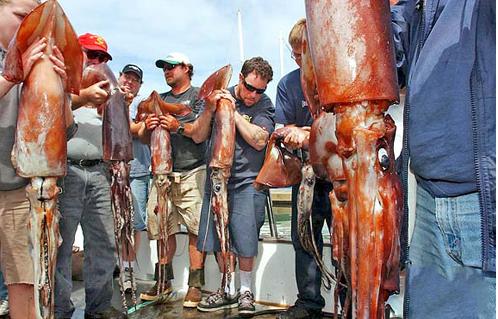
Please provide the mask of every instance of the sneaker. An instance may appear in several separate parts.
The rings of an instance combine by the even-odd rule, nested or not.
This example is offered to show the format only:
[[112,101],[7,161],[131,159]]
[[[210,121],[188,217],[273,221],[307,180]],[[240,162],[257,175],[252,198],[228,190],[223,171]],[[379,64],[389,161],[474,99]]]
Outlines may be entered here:
[[321,311],[315,310],[307,309],[301,306],[295,306],[295,305],[290,307],[285,311],[278,314],[277,313],[276,319],[317,319],[322,318],[322,316]]
[[153,287],[152,287],[147,291],[143,293],[140,294],[140,299],[147,301],[154,301],[158,299],[160,297],[162,297],[169,294],[173,291],[171,283],[171,281],[167,281],[166,286],[165,284],[164,292],[160,295],[158,295],[158,282],[155,283]]
[[240,296],[238,300],[238,308],[239,316],[244,317],[251,317],[255,314],[254,295],[249,291],[244,291]]
[[220,310],[224,309],[228,309],[237,307],[239,294],[236,294],[233,298],[223,292],[220,288],[217,292],[213,293],[203,300],[197,305],[197,309],[202,312],[211,312]]
[[127,318],[127,314],[113,307],[110,307],[104,311],[93,314],[88,314],[90,313],[85,312],[84,318],[87,319],[123,319]]
[[9,305],[8,300],[0,300],[0,316],[4,316],[8,314],[9,312]]
[[202,298],[202,294],[200,289],[196,287],[189,287],[189,288],[183,302],[183,307],[190,308],[196,308],[201,300]]

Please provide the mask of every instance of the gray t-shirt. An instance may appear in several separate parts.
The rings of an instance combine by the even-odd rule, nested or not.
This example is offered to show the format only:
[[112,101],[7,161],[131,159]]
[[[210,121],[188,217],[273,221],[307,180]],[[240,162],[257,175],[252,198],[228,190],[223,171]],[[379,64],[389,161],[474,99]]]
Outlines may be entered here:
[[[131,167],[130,172],[130,177],[135,178],[146,176],[150,174],[149,168],[151,165],[151,156],[150,149],[148,145],[144,144],[137,138],[133,136],[133,151],[134,159],[130,163]],[[137,112],[138,105],[143,99],[137,96],[135,98],[130,106],[130,119],[133,120],[135,119]]]
[[[182,172],[191,170],[205,164],[206,147],[204,142],[196,144],[192,139],[176,133],[171,133],[172,154],[173,162],[173,172]],[[190,87],[188,90],[178,95],[174,95],[171,91],[160,94],[161,98],[168,103],[181,103],[189,106],[194,111],[185,116],[177,116],[176,118],[183,123],[189,123],[194,121],[202,111],[202,101],[197,99],[199,88],[195,87]]]
[[[15,85],[7,94],[0,99],[0,190],[3,191],[18,189],[24,186],[28,183],[28,180],[18,176],[17,175],[11,161],[11,154],[15,139],[15,133],[17,120],[20,91],[21,85]],[[5,52],[0,48],[0,73],[3,71]]]
[[[21,85],[16,85],[0,99],[0,191],[5,191],[18,189],[28,184],[28,180],[17,175],[11,161],[11,155],[15,140],[15,136],[20,98]],[[71,138],[75,134],[77,127],[75,124],[66,129],[66,138]],[[0,48],[0,73],[3,73],[4,65],[5,51]]]
[[78,130],[72,139],[68,143],[67,151],[69,159],[78,160],[82,159],[89,160],[102,159],[103,155],[102,142],[102,118],[98,113],[96,108],[81,107],[73,111],[74,119],[78,126]]
[[[260,151],[257,150],[247,143],[236,129],[236,134],[234,158],[231,174],[228,185],[229,189],[235,189],[253,183],[261,168],[264,161],[266,147]],[[255,104],[249,107],[244,104],[241,100],[236,99],[236,110],[251,123],[266,129],[270,135],[274,130],[275,123],[274,120],[274,108],[272,100],[264,93],[260,100]],[[211,134],[209,152],[210,158],[214,134]],[[235,98],[234,87],[229,87],[229,91]]]

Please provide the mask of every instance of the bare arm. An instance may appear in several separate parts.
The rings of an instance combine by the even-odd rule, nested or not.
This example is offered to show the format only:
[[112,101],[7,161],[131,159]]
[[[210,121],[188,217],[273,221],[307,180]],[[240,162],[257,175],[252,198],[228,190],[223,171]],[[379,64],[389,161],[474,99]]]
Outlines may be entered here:
[[259,151],[263,149],[267,144],[269,137],[269,133],[263,128],[257,125],[253,124],[248,121],[241,115],[236,111],[235,114],[235,121],[236,127],[243,139],[250,145],[255,149]]
[[291,132],[285,137],[284,142],[285,146],[291,149],[308,149],[309,145],[309,139],[311,127],[307,126],[302,127],[298,127],[294,124],[290,124],[285,126],[292,128]]
[[82,106],[87,105],[91,105],[96,106],[100,105],[106,101],[108,94],[104,87],[108,85],[108,81],[106,79],[105,81],[101,81],[92,85],[87,88],[80,90],[80,94],[78,95],[71,94],[72,105],[72,109],[74,110]]

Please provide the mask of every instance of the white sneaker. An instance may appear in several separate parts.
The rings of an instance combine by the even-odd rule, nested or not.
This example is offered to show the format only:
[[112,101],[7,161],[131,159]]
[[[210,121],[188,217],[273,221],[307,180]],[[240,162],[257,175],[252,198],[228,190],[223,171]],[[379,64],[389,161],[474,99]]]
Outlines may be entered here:
[[4,316],[8,314],[9,312],[9,307],[8,300],[0,300],[0,316]]

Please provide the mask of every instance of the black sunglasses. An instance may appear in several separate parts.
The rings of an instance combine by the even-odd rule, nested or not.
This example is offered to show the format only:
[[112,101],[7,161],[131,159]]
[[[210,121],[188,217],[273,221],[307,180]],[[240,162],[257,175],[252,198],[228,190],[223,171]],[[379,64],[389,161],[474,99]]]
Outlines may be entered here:
[[266,91],[266,87],[262,89],[255,88],[255,87],[247,83],[245,79],[242,79],[243,83],[247,90],[251,92],[256,92],[258,94],[262,94]]
[[101,63],[109,60],[108,55],[100,51],[88,50],[86,51],[85,51],[87,58],[91,60],[94,59],[98,59]]
[[163,66],[163,70],[169,70],[167,71],[171,70],[180,65],[181,64],[176,64],[164,63]]

